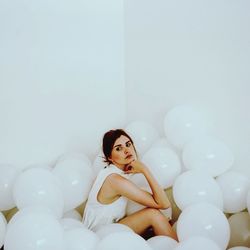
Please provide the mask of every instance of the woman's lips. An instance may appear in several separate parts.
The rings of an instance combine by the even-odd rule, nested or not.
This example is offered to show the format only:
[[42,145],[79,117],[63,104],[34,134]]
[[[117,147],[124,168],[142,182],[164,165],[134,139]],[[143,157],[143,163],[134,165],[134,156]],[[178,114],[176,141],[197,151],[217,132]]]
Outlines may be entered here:
[[128,155],[128,157],[127,155],[125,159],[131,159],[129,158],[133,157],[133,155]]

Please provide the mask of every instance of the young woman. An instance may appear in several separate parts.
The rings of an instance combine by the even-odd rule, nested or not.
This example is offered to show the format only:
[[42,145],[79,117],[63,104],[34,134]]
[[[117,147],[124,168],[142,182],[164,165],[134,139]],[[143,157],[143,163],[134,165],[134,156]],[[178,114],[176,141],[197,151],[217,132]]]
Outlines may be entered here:
[[[94,230],[98,228],[98,226],[113,223],[120,223],[128,226],[136,233],[142,235],[148,228],[152,227],[155,235],[165,235],[177,240],[177,236],[166,217],[161,213],[159,209],[167,209],[171,205],[164,191],[153,176],[149,169],[142,162],[138,160],[136,151],[132,140],[128,134],[122,129],[117,129],[106,132],[103,138],[103,152],[105,157],[105,161],[109,165],[100,171],[96,179],[90,192],[88,200],[84,211],[83,222],[89,229]],[[129,175],[139,173],[144,175],[152,191],[152,194],[143,190],[129,180]],[[126,217],[125,214],[127,199],[129,199],[145,206],[145,208]]]

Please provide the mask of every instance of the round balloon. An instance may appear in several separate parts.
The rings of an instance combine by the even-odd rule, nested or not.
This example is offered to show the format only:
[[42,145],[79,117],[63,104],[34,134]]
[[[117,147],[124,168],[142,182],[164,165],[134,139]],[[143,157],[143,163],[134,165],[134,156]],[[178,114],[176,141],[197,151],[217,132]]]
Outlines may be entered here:
[[82,217],[81,215],[77,210],[73,209],[71,210],[70,210],[63,214],[63,218],[72,218],[78,220],[78,221],[82,221]]
[[217,177],[216,180],[222,190],[223,196],[224,212],[229,213],[236,213],[244,210],[247,206],[247,194],[250,187],[250,182],[249,178],[242,174],[231,170]]
[[92,184],[94,179],[94,173],[92,169],[88,159],[84,155],[75,157],[74,155],[70,155],[61,159],[56,163],[56,165],[52,171],[52,173],[60,179],[61,183],[61,187],[63,192],[64,202],[64,213],[75,208],[87,200],[88,195]]
[[103,225],[101,226],[96,229],[95,232],[100,239],[102,239],[111,234],[118,232],[133,232],[133,230],[127,226],[123,224],[117,223],[111,223],[113,224]]
[[199,169],[206,172],[214,177],[219,175],[229,170],[232,166],[234,161],[234,157],[231,151],[223,142],[218,139],[211,136],[203,136],[194,139],[187,144],[184,148],[182,157],[184,164],[187,169]]
[[229,247],[242,246],[246,246],[246,247],[250,246],[250,217],[248,212],[239,212],[241,213],[237,213],[230,216],[228,220],[229,222],[231,233],[229,244]]
[[37,206],[39,205],[50,208],[59,219],[62,216],[63,212],[64,203],[62,191],[60,187],[60,183],[56,177],[49,170],[41,168],[36,168],[32,169],[29,169],[20,174],[17,179],[14,185],[13,190],[13,194],[15,202],[19,210],[20,209],[30,206]]
[[15,182],[17,177],[20,173],[20,170],[11,165],[5,164],[0,164],[0,174],[1,172],[0,179],[0,211],[8,210],[15,207],[15,202],[13,198],[13,186]]
[[65,231],[68,230],[74,229],[76,228],[80,228],[78,227],[82,228],[83,227],[84,229],[84,226],[82,222],[76,219],[70,218],[63,218],[59,220],[61,221],[60,222],[62,226]]
[[96,176],[98,174],[100,170],[101,170],[107,166],[107,162],[106,164],[104,161],[105,158],[103,153],[101,152],[103,151],[99,151],[98,155],[96,156],[92,165],[92,168]]
[[172,186],[177,176],[180,174],[181,170],[181,164],[179,159],[176,153],[172,150],[168,148],[164,147],[155,147],[157,148],[152,148],[146,152],[142,158],[142,160],[151,171],[154,176],[161,186],[165,189]]
[[173,187],[173,193],[174,199],[177,205],[181,210],[185,209],[189,205],[200,202],[206,202],[210,203],[214,205],[223,211],[223,199],[222,192],[220,187],[214,179],[214,178],[207,174],[202,173],[201,171],[193,170],[188,171],[184,172],[176,178]]
[[220,248],[224,249],[227,247],[230,237],[230,229],[228,221],[223,212],[213,205],[212,204],[200,202],[189,206],[183,210],[177,222],[177,234],[180,241],[184,241],[191,237],[198,236],[206,237],[215,242]]
[[135,145],[137,152],[141,155],[150,148],[150,147],[153,143],[159,136],[159,135],[156,129],[150,124],[144,121],[132,121],[126,126],[125,131],[129,134],[133,141]]
[[97,245],[96,250],[129,250],[127,249],[134,250],[139,250],[137,249],[144,250],[152,250],[151,248],[145,240],[140,236],[139,235],[132,232],[118,232],[116,233],[110,234],[103,238]]
[[[210,250],[221,250],[221,249],[215,242],[208,238],[204,237],[200,237],[196,236],[197,237],[191,237],[179,243],[176,248],[173,248],[173,250]],[[224,247],[223,249],[225,249]]]
[[63,230],[60,224],[54,216],[50,213],[40,211],[36,210],[27,212],[29,213],[17,213],[12,219],[10,224],[8,224],[5,240],[4,247],[5,250],[15,250],[19,249],[34,250],[62,250],[64,246],[63,243]]
[[151,248],[155,250],[171,250],[175,248],[178,244],[177,241],[167,236],[164,236],[160,235],[158,236],[154,236],[147,240],[148,243]]
[[93,232],[83,227],[82,228],[78,227],[78,228],[71,229],[64,232],[64,246],[65,244],[67,250],[82,250],[80,249],[89,250],[94,250],[99,240],[98,236]]
[[166,113],[164,120],[164,128],[165,134],[170,143],[176,147],[182,149],[184,145],[192,139],[199,136],[207,131],[207,123],[204,118],[204,116],[190,106],[181,105],[175,107]]

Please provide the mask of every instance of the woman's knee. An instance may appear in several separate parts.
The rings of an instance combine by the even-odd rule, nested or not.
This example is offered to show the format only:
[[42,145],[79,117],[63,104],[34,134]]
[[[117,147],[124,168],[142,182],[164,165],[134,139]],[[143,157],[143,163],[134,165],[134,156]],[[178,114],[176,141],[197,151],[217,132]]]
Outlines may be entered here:
[[164,215],[163,215],[159,209],[153,208],[146,208],[148,217],[150,219],[152,219],[152,221],[161,220]]

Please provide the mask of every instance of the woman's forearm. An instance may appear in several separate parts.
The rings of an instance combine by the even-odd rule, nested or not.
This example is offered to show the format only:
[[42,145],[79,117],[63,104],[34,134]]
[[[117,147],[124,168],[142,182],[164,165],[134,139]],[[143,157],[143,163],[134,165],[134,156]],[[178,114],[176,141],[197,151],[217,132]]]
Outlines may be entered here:
[[147,180],[152,191],[152,195],[156,203],[164,209],[168,208],[171,205],[169,200],[166,194],[163,189],[158,183],[157,181],[152,174],[149,169],[145,166],[142,172]]

